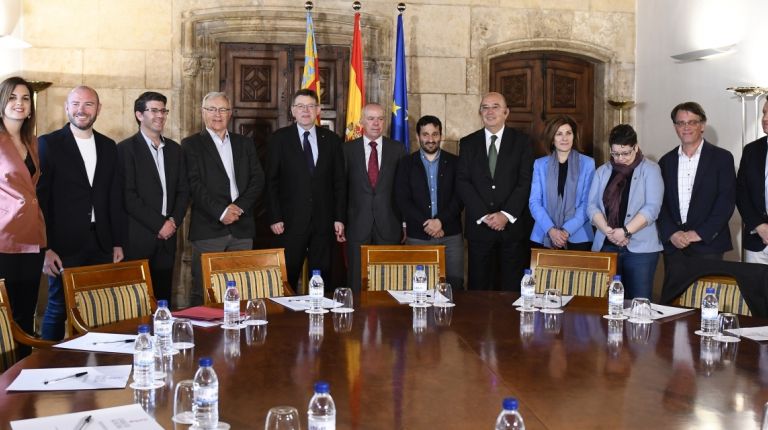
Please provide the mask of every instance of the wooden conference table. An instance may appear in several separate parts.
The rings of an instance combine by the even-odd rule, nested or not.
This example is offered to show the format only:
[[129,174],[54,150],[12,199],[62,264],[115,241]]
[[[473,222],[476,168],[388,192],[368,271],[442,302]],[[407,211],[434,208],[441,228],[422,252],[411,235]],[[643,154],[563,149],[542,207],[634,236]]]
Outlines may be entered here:
[[[337,429],[492,429],[504,396],[518,396],[527,429],[612,429],[653,428],[676,429],[758,429],[764,404],[768,399],[768,346],[745,339],[736,345],[703,341],[692,332],[699,326],[699,313],[693,312],[644,327],[625,322],[614,325],[601,317],[606,307],[605,299],[576,297],[560,315],[520,314],[511,305],[517,294],[494,292],[457,292],[450,322],[435,319],[434,308],[427,309],[426,322],[415,317],[410,307],[398,304],[386,293],[364,293],[353,314],[351,327],[346,331],[335,313],[325,314],[320,331],[304,312],[293,312],[269,302],[269,325],[236,331],[195,327],[195,348],[174,356],[166,385],[150,394],[132,389],[70,392],[14,393],[0,392],[0,428],[7,429],[11,420],[81,411],[139,402],[167,429],[188,427],[171,423],[175,382],[193,377],[200,356],[212,356],[220,384],[220,417],[235,429],[261,429],[268,409],[278,405],[295,405],[306,424],[306,410],[315,380],[329,380],[337,409]],[[0,376],[0,389],[8,386],[22,368],[131,364],[131,356],[54,350],[35,352]],[[110,332],[135,333],[137,320],[110,326]],[[763,325],[767,322],[743,317],[742,326]]]

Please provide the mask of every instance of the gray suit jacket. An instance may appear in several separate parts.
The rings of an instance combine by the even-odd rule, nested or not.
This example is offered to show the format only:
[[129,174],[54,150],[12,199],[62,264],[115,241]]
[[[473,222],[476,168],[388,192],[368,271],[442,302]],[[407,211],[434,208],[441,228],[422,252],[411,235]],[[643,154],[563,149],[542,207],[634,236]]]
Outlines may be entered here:
[[380,169],[375,190],[371,187],[368,177],[362,137],[344,144],[343,150],[347,175],[348,198],[346,235],[351,242],[360,242],[369,237],[375,228],[377,233],[383,238],[394,243],[399,243],[402,232],[402,219],[394,199],[394,191],[395,175],[399,161],[407,155],[402,144],[387,138],[383,138],[383,148]]

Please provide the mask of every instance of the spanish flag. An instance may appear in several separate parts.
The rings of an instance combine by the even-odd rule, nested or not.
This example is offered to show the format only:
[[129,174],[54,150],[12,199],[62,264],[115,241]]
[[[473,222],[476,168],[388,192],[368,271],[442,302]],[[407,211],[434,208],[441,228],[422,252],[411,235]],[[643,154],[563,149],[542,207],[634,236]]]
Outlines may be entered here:
[[[306,31],[307,31],[305,47],[305,59],[301,87],[303,89],[310,89],[315,91],[320,98],[321,94],[319,71],[319,64],[316,45],[314,35],[313,20],[310,12],[307,12]],[[318,116],[317,120],[320,121],[320,117]]]
[[346,115],[346,123],[345,140],[348,141],[358,138],[362,136],[362,128],[360,124],[361,114],[365,101],[364,73],[362,55],[362,44],[360,26],[360,13],[356,11],[355,15],[352,46],[351,51],[348,94],[348,99]]

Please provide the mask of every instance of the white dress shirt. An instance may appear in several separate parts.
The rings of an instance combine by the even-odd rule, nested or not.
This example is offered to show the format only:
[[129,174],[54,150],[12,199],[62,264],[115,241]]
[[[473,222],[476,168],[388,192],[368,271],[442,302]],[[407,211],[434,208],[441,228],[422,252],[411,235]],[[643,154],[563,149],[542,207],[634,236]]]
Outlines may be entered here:
[[[505,126],[503,126],[498,132],[494,133],[490,132],[487,128],[484,129],[485,135],[485,143],[486,153],[488,156],[490,149],[491,142],[491,137],[495,135],[497,138],[495,141],[494,145],[496,148],[497,158],[500,151],[500,145],[502,138],[504,132]],[[502,209],[501,213],[508,219],[510,223],[516,222],[516,218]],[[476,220],[476,224],[480,224],[486,219],[487,215],[483,215],[480,219]],[[499,168],[498,163],[496,168]]]
[[678,149],[678,191],[679,209],[682,223],[686,223],[693,187],[698,166],[703,145],[703,139],[691,157],[689,157],[682,151],[682,144]]
[[[75,137],[76,143],[84,163],[89,183],[92,187],[94,178],[97,159],[97,155],[94,135],[92,135],[86,139]],[[91,222],[95,222],[95,212],[92,206],[91,211]]]
[[[210,129],[206,128],[212,139],[218,152],[225,169],[227,175],[229,179],[231,200],[233,203],[239,196],[239,192],[236,181],[234,169],[233,156],[231,143],[228,132],[226,132],[223,140],[219,137],[217,133]],[[227,210],[226,208],[219,219],[223,219],[226,214]]]
[[[371,140],[364,136],[363,137],[365,156],[365,167],[367,172],[370,157],[372,150],[370,144]],[[379,169],[381,169],[382,162],[383,146],[383,140],[381,136],[374,141],[377,143],[377,152]]]
[[164,166],[164,152],[163,150],[165,146],[164,139],[160,135],[160,145],[156,148],[149,137],[141,131],[141,133],[145,140],[153,157],[158,174],[160,179],[163,195],[161,212],[163,216],[167,216],[167,193],[166,178]]

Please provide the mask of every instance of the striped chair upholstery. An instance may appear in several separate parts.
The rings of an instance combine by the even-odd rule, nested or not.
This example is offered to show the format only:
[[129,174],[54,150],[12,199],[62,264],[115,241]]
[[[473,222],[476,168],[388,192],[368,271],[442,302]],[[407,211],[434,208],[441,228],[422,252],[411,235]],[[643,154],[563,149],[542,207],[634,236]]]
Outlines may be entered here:
[[109,324],[123,320],[146,316],[152,314],[151,303],[146,282],[98,289],[83,290],[75,292],[75,298],[78,310],[85,324],[91,327],[96,327]]
[[222,303],[227,281],[235,281],[240,294],[241,300],[248,300],[256,298],[263,298],[284,296],[283,285],[283,281],[280,269],[276,267],[270,267],[262,270],[234,272],[225,272],[215,273],[211,275],[211,287],[214,294],[214,301]]
[[16,363],[16,343],[13,337],[11,325],[12,320],[7,307],[3,306],[0,310],[0,372],[4,371],[11,366]]
[[702,300],[707,288],[711,287],[715,289],[715,293],[718,298],[719,308],[720,312],[729,312],[747,316],[751,316],[751,312],[741,293],[738,285],[735,279],[722,277],[704,277],[694,282],[679,298],[679,305],[694,308],[700,308]]
[[579,270],[558,269],[542,267],[538,266],[535,270],[536,288],[536,293],[543,293],[546,288],[555,288],[560,290],[563,295],[577,295],[582,296],[605,297],[610,279],[607,273]]
[[[368,291],[396,290],[410,290],[412,286],[413,274],[417,265],[374,264],[368,264]],[[440,277],[438,265],[425,265],[425,269],[427,276],[427,285],[431,287],[437,283]]]

